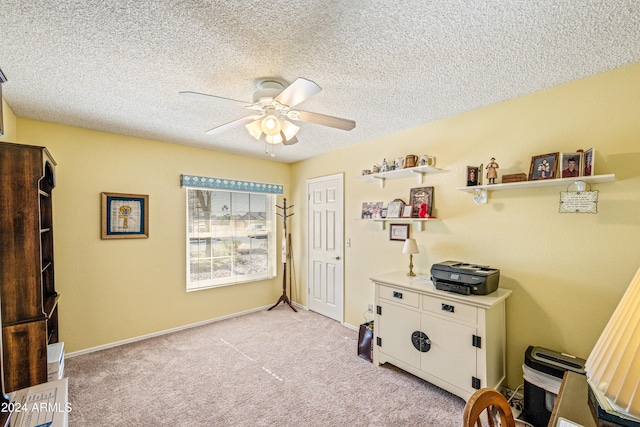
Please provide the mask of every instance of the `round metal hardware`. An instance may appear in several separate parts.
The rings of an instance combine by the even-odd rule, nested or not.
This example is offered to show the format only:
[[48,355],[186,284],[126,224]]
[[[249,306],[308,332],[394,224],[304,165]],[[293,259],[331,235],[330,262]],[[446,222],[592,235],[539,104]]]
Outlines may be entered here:
[[411,340],[413,345],[418,351],[423,352],[428,352],[431,347],[431,342],[428,336],[424,333],[420,331],[414,331],[411,336]]

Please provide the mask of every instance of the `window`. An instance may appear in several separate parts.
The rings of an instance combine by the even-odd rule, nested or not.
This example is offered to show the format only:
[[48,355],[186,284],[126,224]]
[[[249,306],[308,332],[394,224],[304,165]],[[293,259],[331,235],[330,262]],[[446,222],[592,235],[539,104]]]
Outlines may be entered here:
[[275,225],[275,195],[241,191],[216,190],[187,188],[187,291],[223,286],[250,281],[264,280],[275,277],[276,250]]

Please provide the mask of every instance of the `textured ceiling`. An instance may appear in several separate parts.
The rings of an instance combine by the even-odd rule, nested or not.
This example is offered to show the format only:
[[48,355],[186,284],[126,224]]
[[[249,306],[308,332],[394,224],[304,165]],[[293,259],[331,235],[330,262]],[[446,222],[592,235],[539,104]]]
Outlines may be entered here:
[[17,116],[257,157],[265,157],[265,144],[252,138],[243,126],[219,135],[205,135],[207,130],[251,113],[237,104],[179,96],[179,91],[192,91],[249,101],[262,78],[274,78],[289,83],[301,76],[315,82],[324,90],[300,104],[298,109],[352,119],[358,124],[349,132],[303,122],[295,146],[275,146],[276,161],[293,162],[536,91],[640,61],[640,2],[635,0],[421,0],[392,2],[379,0],[272,0],[268,2],[225,0],[0,0],[0,67],[9,80],[3,86],[3,95]]

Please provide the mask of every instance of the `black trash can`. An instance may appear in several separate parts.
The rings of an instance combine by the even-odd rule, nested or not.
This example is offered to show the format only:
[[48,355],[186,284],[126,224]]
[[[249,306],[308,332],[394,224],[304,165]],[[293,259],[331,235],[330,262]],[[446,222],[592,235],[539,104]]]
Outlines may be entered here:
[[578,373],[585,374],[584,366],[586,360],[539,347],[529,346],[525,353],[525,361],[523,365],[524,387],[524,407],[521,418],[535,427],[547,427],[551,414],[565,371],[570,370]]

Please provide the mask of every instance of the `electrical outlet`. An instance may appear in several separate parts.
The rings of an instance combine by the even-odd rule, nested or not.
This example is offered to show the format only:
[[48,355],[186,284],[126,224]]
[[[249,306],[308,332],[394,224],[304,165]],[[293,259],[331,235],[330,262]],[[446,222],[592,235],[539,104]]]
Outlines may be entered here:
[[373,304],[368,304],[368,309],[367,311],[371,313],[373,312]]

